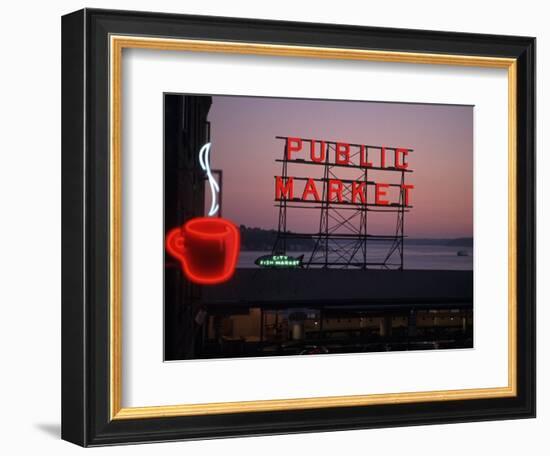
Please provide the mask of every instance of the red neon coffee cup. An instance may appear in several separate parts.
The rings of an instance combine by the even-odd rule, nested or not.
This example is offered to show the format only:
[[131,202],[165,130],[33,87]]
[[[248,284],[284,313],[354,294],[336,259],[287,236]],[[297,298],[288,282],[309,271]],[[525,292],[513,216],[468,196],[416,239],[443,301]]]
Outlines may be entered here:
[[175,228],[168,233],[166,240],[166,247],[169,253],[181,262],[183,272],[190,281],[200,284],[215,284],[230,280],[235,270],[240,249],[240,232],[233,223],[221,218],[199,217],[190,220],[180,227]]

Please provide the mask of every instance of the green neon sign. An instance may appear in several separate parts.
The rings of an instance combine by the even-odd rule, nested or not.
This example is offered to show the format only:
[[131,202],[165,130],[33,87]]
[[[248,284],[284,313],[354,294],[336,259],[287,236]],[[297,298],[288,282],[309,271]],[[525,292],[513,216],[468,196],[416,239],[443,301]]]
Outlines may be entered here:
[[302,266],[303,255],[297,258],[290,256],[282,254],[276,255],[266,255],[259,258],[255,260],[255,264],[261,267],[268,268],[298,268]]

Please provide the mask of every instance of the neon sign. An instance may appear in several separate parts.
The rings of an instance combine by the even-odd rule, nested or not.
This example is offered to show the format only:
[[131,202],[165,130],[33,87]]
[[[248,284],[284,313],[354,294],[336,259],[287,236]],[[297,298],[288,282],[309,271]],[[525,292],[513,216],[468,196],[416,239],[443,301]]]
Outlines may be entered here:
[[222,283],[230,279],[235,271],[240,251],[240,233],[238,229],[231,221],[218,217],[212,217],[219,212],[219,205],[217,201],[217,195],[220,189],[212,174],[210,166],[210,155],[211,143],[207,143],[199,150],[199,164],[206,173],[210,187],[212,199],[208,217],[197,217],[189,220],[181,226],[171,229],[166,238],[166,249],[174,257],[180,261],[183,273],[192,282],[204,285],[212,285]]
[[[327,176],[321,178],[286,176],[275,176],[275,201],[325,202],[345,205],[368,206],[398,206],[403,205],[407,207],[411,206],[411,195],[414,185],[405,183],[393,184],[368,180],[351,180],[339,179]],[[408,163],[406,159],[410,150],[406,148],[391,148],[384,146],[371,146],[360,144],[351,144],[343,142],[332,142],[314,139],[304,140],[300,138],[286,137],[285,161],[313,165],[327,165],[331,167],[345,167],[368,170],[388,170],[406,172],[410,172]],[[309,143],[309,148],[303,146],[306,141]],[[326,185],[326,192],[319,191]],[[373,161],[373,153],[378,160]],[[368,188],[374,188],[371,193]]]
[[261,267],[270,268],[297,268],[302,267],[302,265],[304,254],[297,258],[287,255],[281,254],[279,255],[268,255],[262,256],[255,260],[255,264]]
[[198,217],[190,220],[180,227],[175,228],[168,233],[166,240],[166,247],[169,253],[180,261],[185,276],[195,283],[209,285],[222,283],[230,279],[234,273],[240,250],[240,232],[232,222],[220,218]]
[[211,193],[211,206],[209,211],[208,216],[212,216],[216,214],[219,210],[219,206],[217,202],[217,195],[219,192],[219,186],[212,174],[210,166],[210,155],[211,143],[207,143],[200,149],[199,154],[199,162],[201,167],[205,172],[207,176],[210,187]]

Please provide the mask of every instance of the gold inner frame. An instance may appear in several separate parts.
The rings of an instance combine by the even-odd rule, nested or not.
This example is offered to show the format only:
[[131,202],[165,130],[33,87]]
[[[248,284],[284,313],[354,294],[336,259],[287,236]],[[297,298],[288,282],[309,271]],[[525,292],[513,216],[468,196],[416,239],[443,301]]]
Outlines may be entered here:
[[[264,44],[111,35],[110,41],[110,276],[110,419],[133,419],[266,411],[306,409],[365,405],[512,397],[517,395],[517,298],[516,281],[517,255],[516,184],[517,178],[516,161],[517,151],[516,130],[517,108],[517,59],[476,56],[418,53]],[[357,60],[497,68],[507,69],[508,75],[508,271],[508,385],[504,387],[361,395],[323,397],[174,405],[169,406],[121,407],[122,379],[121,348],[122,306],[121,209],[121,104],[122,82],[121,76],[122,52],[124,48],[133,48],[169,51],[186,51],[295,57],[325,59]]]

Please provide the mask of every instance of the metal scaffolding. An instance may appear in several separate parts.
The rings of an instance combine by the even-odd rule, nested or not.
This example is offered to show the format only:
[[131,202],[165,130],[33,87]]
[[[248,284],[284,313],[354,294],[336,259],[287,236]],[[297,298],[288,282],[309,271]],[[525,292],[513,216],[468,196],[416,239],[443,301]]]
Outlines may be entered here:
[[[319,201],[305,200],[299,198],[275,197],[275,206],[279,208],[277,236],[272,250],[272,254],[287,254],[287,245],[291,239],[312,239],[314,243],[309,258],[304,258],[303,267],[379,269],[403,269],[404,262],[405,214],[413,207],[405,204],[405,176],[413,170],[387,166],[382,167],[339,164],[329,159],[336,154],[337,142],[323,141],[326,147],[325,159],[321,162],[286,157],[289,137],[275,137],[284,140],[283,158],[275,161],[281,163],[281,178],[285,183],[289,177],[289,168],[296,169],[306,166],[322,167],[322,177],[311,178],[291,175],[294,181],[303,181],[312,180],[323,190]],[[377,183],[369,179],[369,171],[395,174],[399,178],[398,182],[388,183],[388,187],[396,187],[400,188],[398,201],[387,205],[370,202],[353,202],[349,186],[342,189],[343,201],[329,201],[328,193],[329,180],[338,180],[343,183],[364,182],[366,190]],[[318,211],[319,219],[317,231],[307,233],[290,231],[286,226],[291,212],[296,209]],[[382,214],[395,214],[395,224],[392,232],[372,234],[369,230],[369,222],[372,217]],[[383,146],[348,144],[357,150],[350,152],[350,160],[357,159],[362,146],[366,152],[367,163],[369,151],[381,151]],[[343,172],[344,168],[355,176],[338,177],[339,172]],[[291,138],[300,140],[304,143],[319,142],[308,138]],[[384,146],[386,151],[396,152],[396,148]],[[378,258],[372,258],[371,252],[377,252]]]

